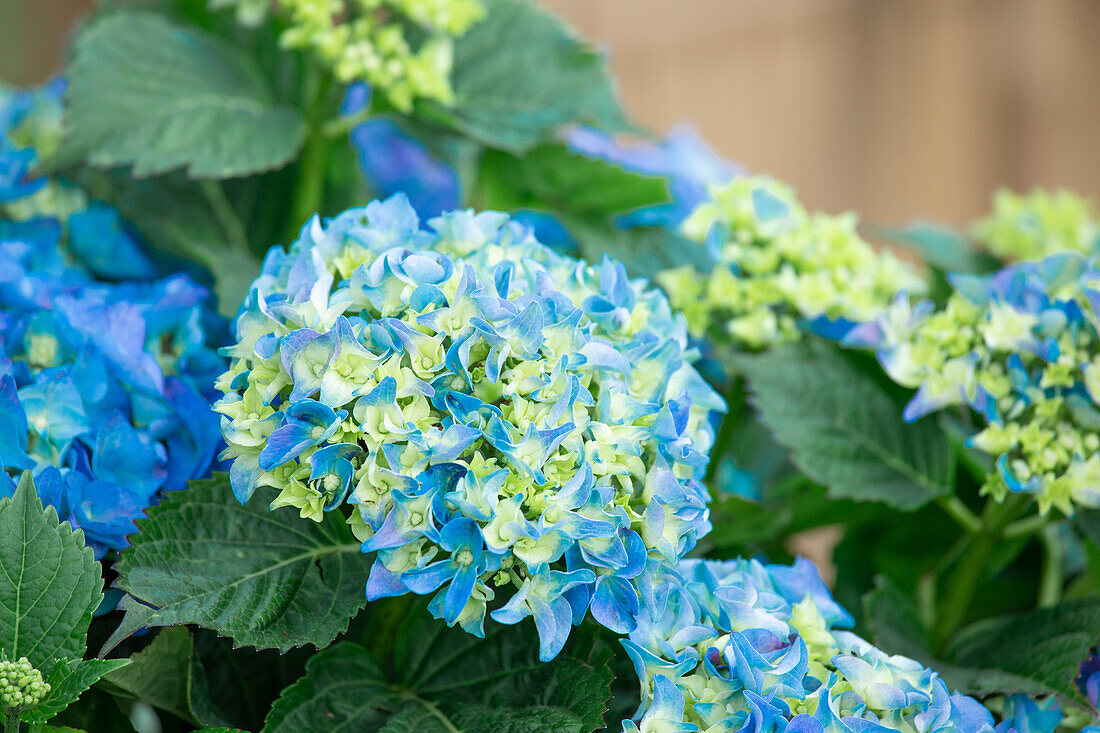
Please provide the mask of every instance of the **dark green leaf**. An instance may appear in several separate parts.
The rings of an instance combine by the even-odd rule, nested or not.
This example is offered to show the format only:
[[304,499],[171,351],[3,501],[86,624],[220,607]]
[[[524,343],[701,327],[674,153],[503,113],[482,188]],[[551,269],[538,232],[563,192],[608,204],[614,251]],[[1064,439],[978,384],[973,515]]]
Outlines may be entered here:
[[503,152],[490,150],[484,155],[478,185],[488,190],[480,202],[485,208],[505,209],[527,208],[608,221],[612,216],[669,200],[668,179],[632,172],[611,163],[573,153],[564,144],[548,143],[539,146],[519,157]]
[[54,726],[68,727],[78,730],[84,730],[94,733],[134,733],[134,727],[126,713],[120,708],[118,700],[102,690],[97,685],[80,696],[79,700],[71,705],[49,723]]
[[867,358],[813,339],[774,349],[759,355],[738,357],[735,364],[749,382],[753,401],[764,423],[774,431],[777,440],[791,449],[794,462],[813,480],[829,488],[830,496],[888,503],[902,509],[916,509],[936,497],[951,493],[954,457],[947,440],[931,419],[908,424],[901,419],[907,395],[887,380]]
[[128,613],[106,646],[107,650],[142,626],[164,626],[193,623],[233,638],[238,644],[284,650],[308,644],[322,647],[330,643],[365,602],[365,585],[370,565],[342,518],[329,513],[320,524],[301,519],[292,508],[269,509],[266,493],[261,489],[243,506],[234,498],[227,476],[220,473],[210,480],[192,482],[190,490],[171,493],[160,505],[149,510],[147,519],[138,521],[140,530],[116,566],[119,576],[116,585],[129,594],[119,606]]
[[301,676],[311,652],[305,648],[282,653],[272,650],[259,651],[245,647],[234,648],[229,640],[219,637],[212,632],[197,630],[193,635],[195,651],[192,658],[192,682],[191,703],[195,718],[210,726],[220,720],[247,730],[259,730],[271,706],[282,690]]
[[1031,694],[1055,694],[1079,704],[1087,704],[1074,682],[1080,664],[1100,641],[1100,600],[1092,598],[1064,602],[1056,606],[1019,614],[984,619],[964,628],[950,643],[946,657],[949,662],[962,670],[946,670],[942,673],[947,681],[965,691],[977,694],[993,692],[1025,692]]
[[303,678],[285,691],[272,709],[264,729],[266,733],[322,729],[377,730],[389,733],[508,733],[556,733],[560,731],[591,731],[602,726],[612,677],[603,654],[586,661],[563,654],[549,664],[538,661],[537,641],[529,628],[494,626],[484,641],[430,618],[421,605],[418,611],[410,613],[394,641],[391,659],[384,665],[362,646],[343,642],[312,657]]
[[876,589],[864,595],[863,602],[865,621],[875,645],[891,654],[900,654],[928,664],[932,657],[930,639],[916,608],[907,596],[895,585],[882,575],[875,579]]
[[624,263],[630,275],[645,277],[653,281],[661,270],[686,264],[690,264],[703,269],[710,266],[704,247],[682,238],[664,227],[637,227],[625,230],[620,230],[603,222],[573,217],[563,217],[563,222],[579,243],[579,256],[591,263],[599,263],[605,254]]
[[190,631],[185,627],[173,627],[160,630],[150,645],[131,657],[132,663],[129,667],[111,672],[106,679],[112,687],[148,704],[166,711],[191,722],[199,722],[192,712],[190,697],[193,645]]
[[452,78],[456,101],[453,107],[432,106],[429,113],[438,120],[491,147],[519,153],[549,138],[552,133],[567,122],[587,122],[608,127],[622,127],[623,119],[604,58],[575,37],[561,21],[527,0],[486,0],[487,17],[455,42]]
[[100,659],[58,659],[50,673],[44,677],[51,687],[50,691],[40,703],[22,714],[21,719],[34,723],[45,723],[74,703],[87,690],[102,677],[129,664],[129,659],[104,660]]
[[76,40],[73,60],[64,73],[68,83],[67,133],[53,164],[67,166],[81,159],[100,167],[132,165],[134,176],[142,177],[183,167],[193,177],[228,178],[280,167],[295,157],[304,137],[304,121],[298,109],[277,104],[260,69],[232,44],[192,27],[178,26],[155,14],[135,11],[117,11],[91,24]]
[[68,523],[60,523],[54,507],[44,509],[34,489],[30,472],[26,470],[13,496],[0,502],[0,648],[11,658],[27,657],[34,666],[43,671],[50,669],[56,660],[81,657],[86,648],[86,636],[92,614],[102,598],[102,580],[99,566],[91,549],[85,546],[83,532],[73,530]]

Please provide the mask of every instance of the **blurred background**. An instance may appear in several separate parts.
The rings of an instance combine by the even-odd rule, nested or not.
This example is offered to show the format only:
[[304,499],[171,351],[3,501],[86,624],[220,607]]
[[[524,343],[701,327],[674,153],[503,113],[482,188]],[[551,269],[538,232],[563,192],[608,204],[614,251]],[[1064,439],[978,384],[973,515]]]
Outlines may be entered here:
[[[1100,199],[1100,3],[1095,0],[604,0],[540,0],[610,54],[628,112],[643,125],[662,132],[680,121],[693,123],[720,153],[756,172],[767,172],[796,185],[806,204],[832,212],[854,208],[870,221],[895,223],[922,216],[960,225],[986,212],[992,190],[1002,184],[1019,190],[1038,185],[1069,188]],[[75,19],[92,5],[91,0],[0,0],[0,79],[21,84],[40,83],[58,68],[63,42]]]

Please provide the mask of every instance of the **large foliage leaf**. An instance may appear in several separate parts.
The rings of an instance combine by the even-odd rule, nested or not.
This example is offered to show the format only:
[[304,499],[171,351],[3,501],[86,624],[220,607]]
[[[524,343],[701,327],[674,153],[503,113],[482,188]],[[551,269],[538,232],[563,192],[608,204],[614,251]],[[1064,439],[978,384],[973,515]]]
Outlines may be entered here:
[[609,127],[623,126],[623,119],[604,58],[577,39],[561,21],[526,0],[486,0],[487,17],[455,42],[453,80],[456,101],[452,107],[433,106],[431,113],[437,119],[488,146],[519,153],[547,139],[558,127],[571,122],[588,122]]
[[[986,649],[973,648],[956,657],[954,662],[937,659],[932,652],[929,635],[910,599],[888,580],[881,577],[876,579],[877,588],[863,597],[865,619],[875,645],[892,654],[900,654],[913,658],[930,667],[942,676],[950,689],[977,695],[1021,693],[1042,696],[1057,694],[1067,695],[1079,702],[1072,685],[1053,686],[1039,676],[1032,674],[1035,659],[1018,668],[1006,664],[1004,650],[1018,657],[1027,655],[1013,653],[1012,649],[1023,648],[1033,639],[1011,636],[996,639],[981,631],[983,621],[956,637],[959,644],[968,645],[967,636],[977,630],[987,645]],[[990,651],[991,656],[980,656]]]
[[783,346],[758,355],[738,357],[736,364],[749,383],[753,401],[764,423],[774,432],[777,440],[791,449],[794,462],[813,480],[827,487],[831,496],[884,502],[903,509],[915,509],[951,491],[955,462],[946,436],[928,418],[908,425],[901,419],[907,395],[881,375],[869,359],[812,338],[802,343]]
[[113,689],[192,722],[200,722],[192,712],[191,691],[193,644],[190,631],[185,627],[174,627],[161,630],[147,647],[131,657],[132,664],[128,667],[111,673],[106,678]]
[[528,628],[493,626],[483,641],[429,617],[420,603],[418,610],[408,615],[394,639],[390,656],[384,663],[364,647],[345,641],[311,658],[305,676],[281,695],[268,716],[264,733],[325,729],[378,730],[390,733],[552,733],[590,731],[602,727],[612,676],[606,665],[606,656],[594,654],[583,660],[564,654],[548,664],[538,661],[537,643]]
[[102,578],[91,549],[85,546],[83,532],[74,529],[67,523],[60,523],[54,507],[44,508],[34,489],[29,472],[25,472],[13,496],[0,502],[0,648],[11,658],[27,657],[34,666],[44,671],[51,668],[56,660],[81,657],[86,647],[86,635],[92,616],[102,597]]
[[227,178],[280,167],[294,158],[304,138],[304,120],[299,110],[276,102],[259,68],[230,43],[192,27],[180,27],[157,15],[138,11],[116,11],[93,23],[75,40],[73,60],[64,73],[69,83],[66,136],[53,165],[67,165],[82,159],[101,168],[132,164],[134,176],[142,177],[184,167],[194,177]]
[[1100,600],[1090,598],[1065,601],[1055,606],[1024,613],[984,619],[964,628],[950,643],[946,656],[948,662],[961,669],[945,671],[945,678],[962,689],[978,694],[992,692],[1026,692],[1032,694],[1055,694],[1083,705],[1087,703],[1074,683],[1080,664],[1100,641]]
[[123,697],[140,700],[196,724],[211,726],[237,725],[244,729],[260,729],[271,704],[283,688],[298,678],[304,669],[305,650],[295,650],[285,654],[243,648],[231,649],[231,642],[199,629],[193,633],[185,627],[169,627],[159,631],[150,644],[132,657],[133,665],[110,675],[107,680],[111,690]]
[[501,151],[487,151],[483,159],[479,179],[487,207],[507,209],[528,208],[606,220],[614,215],[670,200],[667,179],[635,173],[614,164],[574,153],[560,143],[541,144],[520,157]]
[[308,644],[323,647],[331,642],[364,603],[369,564],[342,518],[328,514],[320,524],[301,519],[293,509],[270,510],[261,490],[242,506],[234,497],[226,475],[220,474],[209,480],[192,482],[190,490],[172,493],[158,506],[151,509],[116,566],[119,576],[116,585],[128,593],[119,606],[128,612],[107,645],[108,649],[142,626],[163,626],[193,623],[233,638],[238,644],[284,650]]

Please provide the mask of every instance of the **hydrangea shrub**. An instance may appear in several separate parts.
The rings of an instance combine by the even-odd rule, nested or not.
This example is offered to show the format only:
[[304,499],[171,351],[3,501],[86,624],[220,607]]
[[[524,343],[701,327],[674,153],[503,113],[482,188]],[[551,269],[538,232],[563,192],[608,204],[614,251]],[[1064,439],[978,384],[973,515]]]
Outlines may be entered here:
[[[6,733],[22,730],[404,730],[669,733],[1098,732],[1096,647],[1100,639],[1100,547],[1095,206],[1069,193],[998,194],[993,214],[962,237],[942,227],[897,229],[808,211],[787,186],[727,162],[685,127],[651,138],[622,114],[605,57],[529,0],[166,0],[149,7],[110,7],[79,29],[62,84],[0,95],[0,708]],[[859,235],[907,243],[921,263],[903,262]],[[212,312],[208,285],[236,318],[230,338]]]

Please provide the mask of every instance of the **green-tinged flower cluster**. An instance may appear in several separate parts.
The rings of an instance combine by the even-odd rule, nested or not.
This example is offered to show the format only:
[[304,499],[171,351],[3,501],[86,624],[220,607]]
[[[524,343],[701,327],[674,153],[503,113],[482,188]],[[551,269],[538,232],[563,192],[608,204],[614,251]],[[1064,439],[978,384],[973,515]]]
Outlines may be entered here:
[[[484,17],[485,9],[478,0],[280,0],[209,0],[212,8],[235,7],[241,25],[254,25],[263,20],[272,5],[288,25],[280,39],[285,48],[312,50],[341,83],[366,82],[385,95],[394,106],[408,112],[416,99],[429,99],[448,104],[454,101],[449,79],[452,62],[453,39],[464,34],[469,27]],[[418,41],[411,40],[410,27],[414,27]]]
[[1075,506],[1100,507],[1100,341],[1099,337],[1100,275],[1093,259],[1066,253],[1035,262],[1020,263],[988,276],[952,277],[955,290],[942,310],[926,302],[913,307],[903,296],[877,321],[854,328],[845,338],[849,344],[875,348],[881,363],[896,382],[919,390],[904,413],[908,421],[949,405],[968,405],[984,418],[987,425],[970,440],[972,445],[996,458],[996,470],[991,473],[983,491],[1002,499],[1009,491],[1035,494],[1042,512],[1053,506],[1070,515]]
[[0,698],[7,707],[16,709],[30,707],[39,703],[51,690],[51,685],[45,682],[41,673],[33,667],[25,656],[16,661],[0,660]]
[[925,285],[907,265],[888,253],[877,253],[856,231],[857,219],[853,213],[831,216],[807,212],[797,200],[792,189],[767,177],[742,177],[710,188],[711,200],[698,206],[683,224],[685,236],[707,245],[718,264],[706,275],[688,266],[664,272],[659,279],[675,308],[685,313],[692,333],[710,338],[716,345],[728,344],[740,350],[756,350],[799,339],[802,327],[829,332],[875,317],[899,290],[922,291]]
[[1072,192],[1064,190],[1052,191],[1036,189],[1027,194],[1018,194],[1003,188],[994,195],[993,210],[990,216],[976,223],[973,228],[974,236],[985,244],[991,253],[1006,261],[1019,261],[1037,259],[1060,252],[1077,252],[1090,255],[1100,249],[1100,218],[1093,202]]

